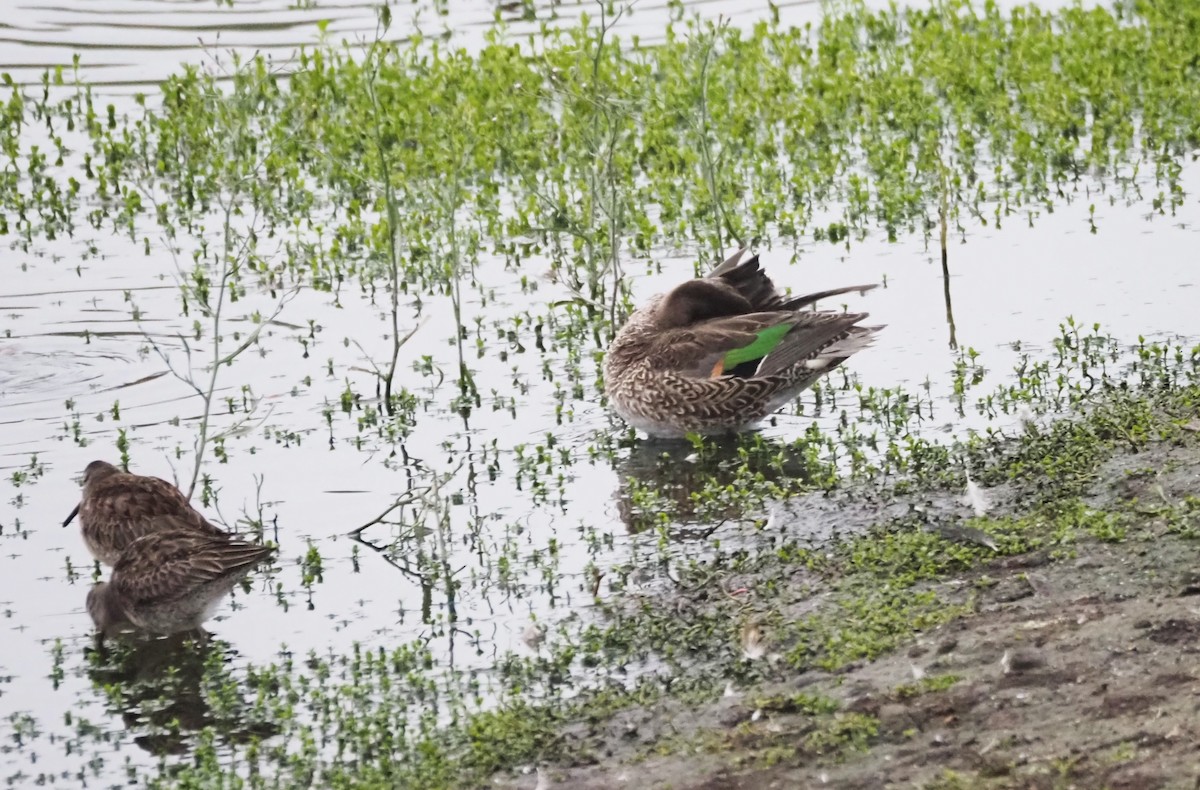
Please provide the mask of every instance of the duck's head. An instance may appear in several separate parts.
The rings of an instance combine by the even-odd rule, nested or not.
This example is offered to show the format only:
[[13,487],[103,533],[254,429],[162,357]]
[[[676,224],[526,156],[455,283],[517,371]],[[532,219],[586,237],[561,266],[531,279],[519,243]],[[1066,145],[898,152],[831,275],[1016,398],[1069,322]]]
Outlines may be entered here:
[[745,314],[753,311],[753,305],[734,288],[720,280],[707,278],[689,280],[667,294],[657,311],[658,327],[663,330],[687,327],[698,322],[721,317]]

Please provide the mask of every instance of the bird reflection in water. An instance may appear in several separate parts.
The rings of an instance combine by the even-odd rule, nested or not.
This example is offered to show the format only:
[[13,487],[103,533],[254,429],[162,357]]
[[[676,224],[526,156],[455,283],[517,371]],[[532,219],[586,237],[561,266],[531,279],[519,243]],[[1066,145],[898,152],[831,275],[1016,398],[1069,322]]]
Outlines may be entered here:
[[220,713],[214,713],[204,689],[237,689],[240,683],[231,670],[233,651],[228,642],[211,638],[199,629],[163,636],[153,636],[126,626],[110,627],[108,639],[85,650],[87,673],[95,688],[105,696],[109,707],[120,715],[139,747],[154,755],[183,754],[193,747],[192,734],[211,727],[228,741],[242,743],[275,735],[279,728],[267,722],[253,720],[240,694],[223,694]]

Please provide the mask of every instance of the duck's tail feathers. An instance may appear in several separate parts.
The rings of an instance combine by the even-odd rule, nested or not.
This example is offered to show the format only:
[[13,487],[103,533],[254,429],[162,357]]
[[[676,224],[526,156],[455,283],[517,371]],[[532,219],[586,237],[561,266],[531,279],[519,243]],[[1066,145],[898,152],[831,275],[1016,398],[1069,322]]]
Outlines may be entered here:
[[884,326],[860,326],[855,324],[867,317],[866,313],[834,315],[816,325],[801,328],[783,341],[775,351],[765,357],[756,372],[757,377],[777,374],[798,366],[819,375],[836,367],[854,354],[870,345],[874,337]]
[[747,247],[741,247],[723,262],[712,270],[709,275],[711,277],[719,277],[736,268],[743,254],[747,251]]

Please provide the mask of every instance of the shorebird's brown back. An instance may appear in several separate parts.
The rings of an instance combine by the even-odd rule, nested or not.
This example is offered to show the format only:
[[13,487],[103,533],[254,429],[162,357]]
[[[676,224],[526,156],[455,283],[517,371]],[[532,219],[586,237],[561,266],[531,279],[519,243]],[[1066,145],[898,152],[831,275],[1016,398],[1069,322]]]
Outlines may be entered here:
[[128,546],[113,569],[111,585],[128,607],[159,605],[200,593],[208,586],[227,581],[230,586],[275,552],[275,548],[230,537],[217,539],[189,530],[167,530],[144,536]]
[[128,473],[102,461],[95,461],[85,470],[84,487],[79,508],[79,516],[84,539],[95,557],[106,564],[114,564],[124,548],[139,537],[163,530],[189,530],[211,538],[228,539],[228,533],[212,524],[192,506],[185,496],[172,484],[159,478]]
[[109,583],[97,585],[88,595],[88,610],[101,633],[112,626],[126,623],[148,632],[168,634],[198,629],[215,611],[223,597],[256,566],[275,552],[273,547],[247,542],[236,537],[216,538],[191,530],[164,530],[140,537],[126,547],[115,564]]

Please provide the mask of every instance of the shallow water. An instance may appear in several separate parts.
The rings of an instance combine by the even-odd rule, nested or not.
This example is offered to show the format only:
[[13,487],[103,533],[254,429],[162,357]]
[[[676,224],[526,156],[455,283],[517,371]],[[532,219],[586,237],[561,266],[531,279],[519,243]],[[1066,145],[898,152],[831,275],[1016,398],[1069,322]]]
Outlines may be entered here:
[[[584,359],[584,396],[576,398],[550,332],[542,353],[527,330],[510,344],[498,335],[517,315],[571,296],[546,278],[529,294],[500,261],[484,262],[464,309],[473,347],[476,317],[488,352],[467,361],[476,371],[483,405],[465,417],[446,408],[455,393],[455,327],[447,299],[428,298],[403,329],[421,324],[400,355],[404,386],[423,398],[401,456],[356,425],[363,411],[341,412],[340,398],[348,383],[367,400],[376,389],[362,351],[381,361],[390,349],[385,309],[346,287],[339,310],[324,293],[300,292],[262,337],[259,348],[222,372],[220,396],[242,402],[245,385],[260,402],[243,436],[230,439],[225,464],[210,455],[204,469],[219,494],[218,519],[232,527],[261,502],[269,536],[281,546],[279,568],[228,605],[211,628],[241,662],[267,663],[285,655],[424,641],[438,657],[440,669],[489,671],[506,650],[527,651],[521,635],[533,619],[549,622],[592,603],[592,566],[604,571],[654,549],[655,537],[630,535],[621,479],[646,467],[625,449],[615,469],[586,451],[610,443],[622,427],[598,405],[594,360]],[[28,714],[39,730],[0,755],[3,776],[96,774],[104,785],[122,781],[123,763],[152,764],[88,676],[84,655],[92,629],[82,606],[93,572],[76,526],[58,526],[77,499],[77,476],[93,458],[117,459],[118,429],[128,432],[132,470],[187,481],[200,402],[148,346],[143,331],[167,348],[174,365],[186,363],[178,335],[190,335],[191,319],[181,317],[172,257],[115,236],[100,238],[102,256],[80,261],[86,241],[42,242],[34,252],[7,251],[8,275],[0,286],[0,467],[12,480],[0,518],[0,621],[6,645],[0,656],[0,732]],[[950,245],[951,286],[957,342],[976,350],[998,384],[1019,359],[1014,343],[1035,357],[1046,351],[1067,315],[1125,340],[1195,334],[1195,198],[1181,217],[1148,217],[1145,204],[1097,207],[1098,233],[1090,233],[1086,198],[1040,217],[1032,228],[1015,216],[1000,230],[970,226],[965,244]],[[320,41],[316,20],[329,18],[328,39],[372,37],[374,15],[365,3],[323,2],[313,10],[292,10],[283,2],[239,2],[230,10],[205,2],[59,2],[28,5],[0,38],[0,69],[27,83],[81,52],[85,77],[119,98],[205,56],[195,42],[271,52],[286,61],[295,47]],[[764,260],[780,286],[815,290],[856,282],[886,282],[886,288],[844,301],[889,327],[848,367],[864,386],[920,388],[929,381],[934,414],[923,429],[958,434],[987,424],[977,415],[957,416],[948,397],[956,352],[950,349],[940,262],[920,238],[903,237],[897,244],[871,238],[847,250],[830,244],[807,245],[795,267],[790,249],[763,250]],[[362,536],[383,545],[401,539],[400,568],[346,536],[414,487],[429,486],[437,475],[451,475],[442,492],[463,492],[444,514],[407,512],[404,526],[374,525]],[[478,43],[493,18],[489,2],[464,2],[445,20],[419,5],[421,30],[455,29],[455,42]],[[67,752],[53,736],[75,737],[67,713],[97,726],[112,753],[90,768],[95,751]],[[442,582],[427,591],[412,573],[421,553],[443,553],[460,584],[452,598]],[[639,300],[691,274],[692,258],[679,256],[634,285]],[[761,16],[768,3],[713,0],[694,9],[747,22]],[[652,39],[670,11],[662,4],[644,4],[621,24]],[[795,438],[813,421],[813,414],[787,413],[762,429],[770,437]],[[323,580],[306,587],[302,559],[312,543],[323,557]],[[796,2],[779,6],[797,24],[818,18],[820,5]],[[274,304],[262,294],[237,303],[233,320]],[[829,424],[858,406],[848,397],[818,418]],[[521,466],[553,437],[552,463]],[[445,375],[414,371],[426,354]],[[732,539],[750,528],[734,522],[722,528]],[[809,528],[801,516],[784,528],[797,535]],[[1200,186],[1200,171],[1192,165],[1184,185]],[[581,9],[564,5],[558,11],[568,24]],[[550,261],[532,259],[525,271],[546,271]],[[35,455],[40,477],[21,478]],[[681,539],[679,555],[704,550]],[[391,33],[399,38],[413,29],[398,21]],[[555,412],[560,382],[564,419]],[[62,676],[53,671],[60,641]]]
[[[9,72],[18,83],[39,83],[45,68],[69,67],[77,53],[88,82],[109,87],[111,94],[131,93],[170,76],[183,63],[202,63],[210,55],[232,49],[244,52],[262,52],[278,63],[288,63],[296,49],[321,43],[368,42],[377,34],[374,5],[364,0],[322,0],[315,2],[284,0],[238,0],[229,7],[205,0],[28,0],[0,32],[0,71]],[[490,0],[449,0],[449,13],[441,17],[430,0],[394,4],[390,40],[403,40],[418,31],[427,36],[451,35],[455,44],[471,49],[479,47],[499,16],[515,40],[537,31],[543,22],[570,27],[583,15],[598,16],[595,2],[538,2],[535,20],[524,19],[518,10],[496,10],[511,5]],[[747,26],[768,17],[772,5],[779,9],[781,21],[799,26],[818,19],[824,7],[838,5],[820,0],[694,0],[686,3],[687,13]],[[662,28],[674,15],[669,3],[661,0],[641,0],[617,22],[614,31],[620,35],[636,35],[648,43],[663,39]],[[1070,0],[1048,0],[1040,6],[1054,8],[1068,5]],[[890,4],[884,0],[868,0],[867,7],[884,8]],[[1003,0],[1001,8],[1017,5],[1019,0]],[[327,23],[322,32],[317,23]]]

